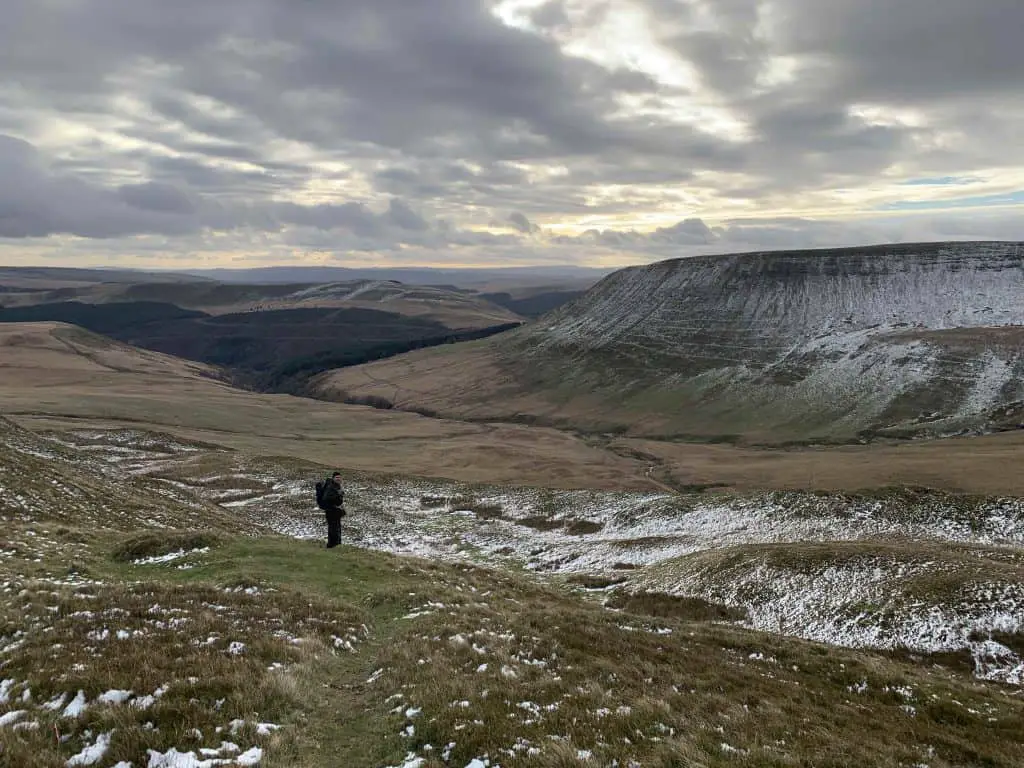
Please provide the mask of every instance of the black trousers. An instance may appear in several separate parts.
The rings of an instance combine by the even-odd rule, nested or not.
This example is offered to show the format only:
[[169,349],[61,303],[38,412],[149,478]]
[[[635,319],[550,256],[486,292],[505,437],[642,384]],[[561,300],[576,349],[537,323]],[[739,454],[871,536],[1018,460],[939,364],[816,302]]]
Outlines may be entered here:
[[342,515],[341,510],[331,510],[326,513],[328,528],[328,536],[327,547],[332,548],[338,546],[341,542],[341,521]]

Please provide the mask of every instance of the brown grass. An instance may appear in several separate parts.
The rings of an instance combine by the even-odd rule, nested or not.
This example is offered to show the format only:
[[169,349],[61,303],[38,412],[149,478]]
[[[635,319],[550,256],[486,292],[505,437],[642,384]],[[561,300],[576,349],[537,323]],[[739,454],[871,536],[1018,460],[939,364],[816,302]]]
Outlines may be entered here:
[[[102,586],[53,591],[27,582],[18,601],[0,614],[0,636],[17,628],[26,633],[23,644],[5,659],[4,677],[17,681],[17,694],[31,690],[29,721],[40,723],[37,730],[0,729],[0,764],[58,768],[102,733],[113,733],[103,766],[122,760],[138,763],[150,748],[159,752],[217,747],[222,740],[233,740],[244,747],[275,745],[290,737],[278,735],[257,736],[255,723],[264,722],[294,726],[304,695],[295,677],[331,644],[332,634],[362,638],[362,616],[356,611],[286,592],[265,592],[255,596],[206,586],[176,587],[151,583]],[[81,690],[89,705],[81,717],[68,719],[38,706],[61,695],[68,703]],[[108,690],[132,690],[134,699],[164,691],[143,709],[127,704],[100,704],[96,698]],[[248,724],[232,733],[227,727],[236,718]],[[230,643],[245,643],[237,653],[229,652]],[[305,638],[298,646],[288,640],[293,636]],[[114,635],[118,630],[131,634],[123,640]]]
[[635,593],[619,592],[609,598],[605,604],[610,608],[660,618],[672,618],[690,621],[743,621],[746,617],[746,612],[741,609],[718,604],[699,598],[674,596],[662,593],[648,592]]
[[[821,647],[668,617],[658,619],[665,631],[656,633],[624,615],[573,606],[551,594],[507,603],[496,594],[489,605],[430,619],[404,642],[392,645],[383,656],[386,684],[379,694],[402,691],[392,721],[395,732],[413,724],[415,735],[400,742],[411,751],[455,741],[450,762],[461,766],[485,754],[494,755],[519,743],[531,748],[506,761],[514,767],[582,764],[703,765],[849,765],[898,766],[923,761],[939,766],[969,765],[1013,766],[1024,743],[1024,725],[1016,719],[1024,704],[1008,696],[997,705],[979,703],[980,690],[943,671],[894,663],[879,656]],[[904,686],[913,692],[909,701],[892,690]],[[406,707],[422,708],[422,715],[405,718]],[[851,692],[861,681],[868,684],[862,693]]]
[[581,587],[585,589],[605,589],[622,584],[626,581],[625,577],[615,577],[601,576],[590,574],[576,574],[565,578],[568,584]]
[[580,536],[594,534],[600,532],[603,528],[603,524],[587,520],[576,520],[569,523],[565,530],[569,535]]
[[0,401],[3,411],[25,425],[40,429],[66,429],[70,426],[122,427],[133,426],[261,455],[288,456],[343,468],[454,479],[471,483],[498,483],[567,488],[630,489],[640,490],[701,488],[850,490],[895,485],[915,485],[969,493],[1024,495],[1024,473],[1017,472],[1024,432],[928,442],[816,448],[765,449],[627,439],[595,441],[551,428],[444,421],[404,413],[244,392],[216,383],[184,363],[119,346],[116,355],[62,342],[54,324],[0,325]]
[[183,550],[188,551],[204,548],[213,548],[222,544],[224,540],[222,536],[211,532],[186,532],[171,531],[167,532],[137,534],[130,536],[116,546],[112,554],[114,560],[120,562],[129,562],[145,558],[167,554]]
[[539,531],[549,531],[561,529],[565,524],[566,521],[544,516],[528,516],[530,517],[520,518],[515,520],[516,523]]

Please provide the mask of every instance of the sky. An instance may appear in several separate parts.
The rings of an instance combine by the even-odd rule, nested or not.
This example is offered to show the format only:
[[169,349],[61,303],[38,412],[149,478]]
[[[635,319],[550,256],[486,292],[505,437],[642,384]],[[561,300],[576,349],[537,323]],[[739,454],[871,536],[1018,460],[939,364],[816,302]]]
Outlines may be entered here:
[[0,0],[0,264],[101,265],[152,268],[253,267],[275,264],[489,266],[568,264],[609,267],[705,253],[963,239],[1024,239],[1024,60],[1019,47],[1024,5],[1016,0],[303,0]]

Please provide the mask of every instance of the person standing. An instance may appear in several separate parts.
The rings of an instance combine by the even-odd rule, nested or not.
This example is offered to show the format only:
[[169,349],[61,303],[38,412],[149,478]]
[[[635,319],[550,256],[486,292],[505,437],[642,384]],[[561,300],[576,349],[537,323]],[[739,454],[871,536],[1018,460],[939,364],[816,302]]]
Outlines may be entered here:
[[337,547],[341,542],[341,520],[346,514],[344,507],[344,490],[341,484],[341,472],[335,472],[331,477],[317,484],[317,504],[325,512],[328,528],[327,548]]

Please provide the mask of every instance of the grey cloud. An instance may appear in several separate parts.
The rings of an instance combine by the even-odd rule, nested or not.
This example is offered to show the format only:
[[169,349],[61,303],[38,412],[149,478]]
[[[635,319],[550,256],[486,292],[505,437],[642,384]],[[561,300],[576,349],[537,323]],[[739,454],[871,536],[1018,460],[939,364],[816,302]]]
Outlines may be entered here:
[[109,190],[74,177],[53,172],[35,149],[28,142],[0,135],[0,237],[16,238],[43,237],[53,234],[67,234],[96,238],[109,238],[144,233],[179,235],[196,231],[200,225],[190,202],[179,190],[161,185],[144,184]]
[[129,206],[143,210],[168,213],[189,215],[195,213],[196,209],[194,202],[190,197],[174,186],[152,182],[147,183],[121,186],[116,192],[117,196]]
[[0,237],[21,238],[66,234],[98,239],[148,234],[174,236],[192,235],[204,230],[229,231],[243,227],[272,232],[291,227],[327,232],[346,231],[363,240],[364,247],[391,247],[400,242],[445,244],[432,230],[431,224],[402,200],[392,199],[385,210],[377,214],[362,202],[309,205],[263,201],[254,203],[222,202],[207,196],[187,192],[172,183],[148,182],[107,189],[71,175],[54,172],[34,147],[23,140],[0,135],[0,233]]
[[706,244],[715,238],[715,234],[700,218],[689,218],[669,227],[656,229],[652,236],[653,240],[664,242],[684,244]]
[[1024,57],[1019,55],[1020,30],[1024,28],[1024,5],[1016,0],[982,0],[976,3],[950,0],[832,0],[826,4],[809,0],[781,0],[779,29],[784,46],[797,53],[828,57],[838,72],[840,86],[864,98],[918,102],[932,99],[1018,91],[1024,72]]
[[[1009,156],[1024,157],[1013,145],[997,149],[996,136],[1024,101],[1018,85],[1024,73],[1024,57],[1016,56],[1016,30],[1024,27],[1024,4],[1011,0],[963,3],[958,0],[834,0],[641,0],[657,19],[662,42],[695,68],[702,81],[734,114],[749,125],[756,143],[744,157],[743,170],[760,179],[750,187],[755,196],[766,191],[844,186],[899,165],[925,168],[997,165]],[[926,111],[924,125],[877,124],[857,111],[865,105],[897,110],[913,105]],[[765,79],[775,57],[787,56],[796,79],[772,83]],[[955,151],[942,158],[940,134],[964,133],[968,136]],[[978,130],[968,114],[976,114],[1002,113],[988,131]]]
[[[551,0],[529,13],[537,33],[505,27],[485,0],[347,0],[288,3],[283,0],[134,0],[66,0],[60,3],[6,0],[0,34],[0,133],[68,141],[54,117],[79,126],[84,139],[48,162],[28,145],[0,142],[0,236],[39,237],[63,233],[93,238],[160,237],[199,244],[209,230],[261,242],[316,243],[329,250],[477,248],[475,259],[529,246],[565,254],[627,252],[644,259],[707,247],[835,242],[844,238],[953,233],[967,225],[914,224],[925,219],[878,219],[869,226],[787,220],[729,222],[713,229],[695,217],[651,233],[596,230],[578,238],[547,238],[532,222],[565,216],[631,214],[646,208],[664,211],[672,199],[745,199],[799,209],[802,192],[866,186],[892,174],[960,174],[1024,164],[1018,126],[1024,119],[1024,58],[1017,53],[1024,6],[1019,0],[625,0],[650,12],[661,44],[698,74],[692,96],[734,117],[748,135],[727,137],[717,126],[665,116],[683,91],[628,68],[610,70],[561,49],[568,35],[603,21],[609,3]],[[317,205],[282,203],[343,180],[360,195]],[[788,57],[796,77],[774,81],[765,79],[775,57]],[[467,232],[464,227],[501,219],[503,236]],[[918,116],[913,127],[886,118],[907,106]],[[643,116],[621,109],[626,98],[648,110]],[[719,221],[715,209],[696,210],[706,221]],[[560,166],[563,172],[546,177],[543,166]]]
[[546,30],[556,30],[565,31],[571,28],[571,20],[561,0],[549,0],[541,5],[531,10],[529,14],[530,21],[535,27]]
[[392,199],[389,203],[389,207],[387,211],[384,215],[388,222],[404,230],[417,231],[421,232],[429,229],[428,223],[408,205],[400,200],[396,199]]
[[507,220],[516,231],[525,234],[532,234],[540,232],[540,228],[529,220],[525,215],[520,212],[514,212],[509,216]]

